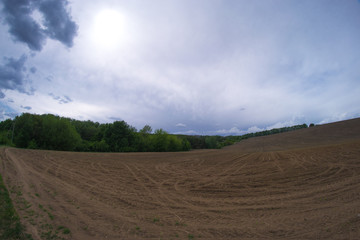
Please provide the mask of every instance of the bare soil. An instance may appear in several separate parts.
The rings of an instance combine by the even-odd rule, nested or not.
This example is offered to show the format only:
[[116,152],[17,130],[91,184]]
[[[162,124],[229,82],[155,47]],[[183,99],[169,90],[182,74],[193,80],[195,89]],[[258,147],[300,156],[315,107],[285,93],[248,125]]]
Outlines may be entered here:
[[276,135],[249,139],[221,150],[206,150],[176,153],[82,153],[30,150],[10,148],[0,148],[0,171],[8,188],[21,219],[34,239],[216,239],[360,239],[360,118]]

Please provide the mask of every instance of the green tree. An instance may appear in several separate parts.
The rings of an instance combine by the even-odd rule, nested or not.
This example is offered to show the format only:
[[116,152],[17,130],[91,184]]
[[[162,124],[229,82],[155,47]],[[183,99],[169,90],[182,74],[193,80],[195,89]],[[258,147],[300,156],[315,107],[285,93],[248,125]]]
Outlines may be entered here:
[[162,129],[157,129],[155,132],[153,140],[154,142],[154,151],[159,152],[163,152],[168,151],[168,147],[169,143],[168,138],[168,133]]
[[69,119],[59,117],[49,114],[43,116],[43,120],[41,144],[40,145],[42,148],[54,150],[66,150],[71,151],[75,150],[81,141],[81,137],[77,132],[74,126],[72,126]]
[[92,146],[91,151],[100,152],[108,152],[109,150],[109,145],[105,142],[104,138],[103,140],[94,142]]
[[30,143],[30,142],[35,143],[38,145],[38,140],[39,142],[40,138],[42,123],[41,117],[38,115],[31,114],[27,113],[25,113],[20,116],[17,116],[14,120],[14,143],[17,147],[26,148],[27,148]]
[[152,128],[150,127],[152,126],[146,125],[138,132],[145,135],[151,134],[152,132]]
[[135,151],[136,137],[136,129],[130,126],[124,121],[116,121],[112,124],[108,124],[106,127],[104,134],[104,139],[107,144],[108,144],[110,151],[116,152],[120,151],[121,152]]
[[99,128],[100,124],[97,122],[88,121],[84,121],[72,120],[71,122],[74,126],[76,130],[80,135],[83,140],[88,141],[94,141],[99,140],[98,138],[100,130]]
[[205,142],[206,148],[210,149],[214,149],[218,148],[218,142],[216,136],[206,136],[205,138]]
[[152,135],[151,137],[152,130],[151,126],[147,125],[146,125],[138,132],[137,145],[137,151],[142,152],[149,152],[153,151],[154,145],[153,147]]
[[6,120],[0,123],[0,144],[5,144],[10,145],[12,136],[14,136],[14,143],[17,147],[37,149],[37,148],[55,150],[95,151],[100,152],[111,151],[115,152],[144,151],[176,151],[189,150],[191,145],[187,138],[169,134],[162,129],[157,129],[154,134],[150,125],[145,125],[139,132],[133,127],[129,125],[124,121],[119,121],[109,124],[100,124],[96,122],[88,121],[80,121],[68,118],[61,117],[50,114],[40,115],[25,113],[12,120]]
[[14,125],[14,121],[10,119],[7,119],[7,120],[0,122],[0,144],[7,145],[12,145],[11,139],[12,137],[12,132]]

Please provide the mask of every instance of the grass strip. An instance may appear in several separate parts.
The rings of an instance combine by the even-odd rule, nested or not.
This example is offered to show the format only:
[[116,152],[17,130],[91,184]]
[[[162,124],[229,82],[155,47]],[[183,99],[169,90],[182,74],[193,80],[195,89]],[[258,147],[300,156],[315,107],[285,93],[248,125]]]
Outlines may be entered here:
[[27,238],[24,233],[24,228],[20,222],[20,219],[16,212],[9,195],[9,193],[5,186],[1,174],[0,177],[0,238],[1,240],[6,239],[27,239]]

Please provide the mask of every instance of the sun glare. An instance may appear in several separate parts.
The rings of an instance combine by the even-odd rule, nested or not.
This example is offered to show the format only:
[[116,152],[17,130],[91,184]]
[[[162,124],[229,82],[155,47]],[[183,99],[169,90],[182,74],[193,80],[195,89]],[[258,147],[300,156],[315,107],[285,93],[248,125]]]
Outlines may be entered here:
[[117,46],[120,42],[123,36],[124,30],[124,19],[122,15],[118,11],[109,9],[110,10],[104,10],[98,13],[95,18],[94,23],[93,39],[95,43],[103,47],[109,48],[113,48]]

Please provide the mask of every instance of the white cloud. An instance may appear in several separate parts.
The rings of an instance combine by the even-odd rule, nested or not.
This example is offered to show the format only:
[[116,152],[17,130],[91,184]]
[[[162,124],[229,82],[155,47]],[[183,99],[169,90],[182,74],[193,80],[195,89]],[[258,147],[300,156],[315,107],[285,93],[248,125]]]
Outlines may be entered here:
[[233,128],[226,130],[228,129],[223,129],[215,131],[216,135],[241,135],[245,133],[245,131],[240,130],[236,127],[231,127]]
[[[75,1],[69,5],[73,19],[79,26],[79,33],[71,49],[65,50],[57,41],[48,41],[41,52],[27,60],[26,65],[38,69],[31,76],[36,93],[31,97],[8,90],[5,95],[15,100],[7,104],[21,113],[21,105],[31,107],[31,112],[42,113],[49,112],[72,117],[106,122],[115,116],[138,128],[148,124],[155,128],[163,128],[170,132],[192,129],[184,132],[188,134],[210,134],[235,135],[292,125],[312,122],[317,123],[358,116],[360,109],[357,99],[360,95],[359,68],[360,46],[357,41],[360,36],[356,22],[360,22],[359,4],[353,2],[328,4],[322,1],[299,2],[290,0],[285,2],[263,1],[194,1],[124,1],[97,0],[90,3],[86,1]],[[110,50],[95,46],[89,37],[93,31],[93,20],[100,9],[116,9],[124,18],[125,37],[118,46]],[[18,51],[17,44],[12,45],[0,33],[0,51],[7,54]],[[67,101],[66,95],[71,101],[61,106],[60,102]],[[51,75],[51,81],[46,80]],[[53,98],[47,94],[53,93]]]
[[245,132],[247,133],[251,133],[264,131],[266,129],[259,128],[256,126],[255,126],[248,128],[249,129]]
[[197,131],[191,130],[189,130],[187,131],[174,132],[174,134],[185,135],[203,135]]

